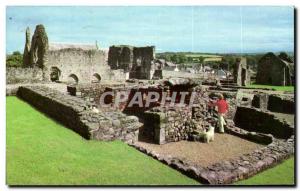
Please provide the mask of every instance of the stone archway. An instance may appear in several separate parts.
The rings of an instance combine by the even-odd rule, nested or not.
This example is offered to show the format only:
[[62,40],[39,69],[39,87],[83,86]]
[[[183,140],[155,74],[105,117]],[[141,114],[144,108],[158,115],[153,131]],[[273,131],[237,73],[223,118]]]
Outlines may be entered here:
[[68,82],[67,80],[68,84],[78,84],[79,80],[77,76],[74,74],[70,74],[68,77]]
[[59,68],[54,66],[55,67],[51,67],[50,70],[50,80],[53,82],[59,81],[59,79],[61,75],[61,70]]
[[101,81],[101,77],[98,73],[94,73],[96,74],[93,74],[91,82],[94,83],[99,83]]

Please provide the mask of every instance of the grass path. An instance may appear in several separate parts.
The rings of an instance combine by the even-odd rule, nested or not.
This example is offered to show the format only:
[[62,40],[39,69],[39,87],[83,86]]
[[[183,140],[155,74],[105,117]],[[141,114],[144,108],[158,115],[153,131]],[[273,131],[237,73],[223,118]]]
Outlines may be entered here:
[[141,153],[119,141],[110,142],[86,141],[72,131],[65,128],[37,111],[29,105],[15,97],[7,97],[7,164],[7,184],[12,185],[115,185],[173,185],[178,184],[183,185],[200,184],[194,180],[191,179],[153,159]]

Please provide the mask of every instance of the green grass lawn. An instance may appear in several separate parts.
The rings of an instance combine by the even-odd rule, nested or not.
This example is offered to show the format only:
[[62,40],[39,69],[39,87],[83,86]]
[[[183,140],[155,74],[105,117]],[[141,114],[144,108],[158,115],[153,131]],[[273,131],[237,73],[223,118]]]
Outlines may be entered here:
[[264,85],[252,84],[246,87],[257,88],[264,88],[275,89],[277,91],[294,91],[294,86],[278,86]]
[[[110,142],[88,141],[72,131],[55,122],[36,110],[26,103],[15,97],[7,97],[6,101],[7,123],[6,131],[7,135],[6,155],[7,159],[6,168],[6,182],[10,185],[200,185],[196,181],[187,177],[163,164],[128,146],[124,143],[119,141]],[[293,158],[286,161],[282,164],[259,174],[247,180],[238,182],[239,185],[276,184],[293,184],[293,164],[294,160]]]
[[276,167],[262,172],[255,176],[245,180],[237,182],[236,185],[293,185],[294,183],[294,157],[292,157]]
[[179,172],[151,158],[120,141],[109,142],[89,141],[83,139],[79,135],[48,118],[24,102],[15,97],[7,97],[6,104],[7,102],[7,163],[6,170],[7,174],[6,181],[8,185],[196,185],[200,183],[183,175]]

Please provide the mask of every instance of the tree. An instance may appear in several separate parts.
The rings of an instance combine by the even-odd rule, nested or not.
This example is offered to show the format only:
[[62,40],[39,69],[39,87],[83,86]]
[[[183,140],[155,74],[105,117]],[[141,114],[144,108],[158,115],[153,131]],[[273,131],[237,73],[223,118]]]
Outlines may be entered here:
[[187,61],[187,57],[183,54],[179,54],[178,57],[178,63],[186,63]]
[[175,54],[173,54],[170,58],[171,61],[175,63],[179,63],[179,60],[177,55]]
[[14,51],[12,55],[16,55],[17,56],[22,54],[18,51]]
[[222,61],[220,65],[221,68],[227,70],[229,69],[229,71],[233,70],[236,60],[236,57],[229,55],[225,55],[222,59]]
[[14,51],[16,52],[13,52],[13,54],[7,55],[6,58],[6,66],[9,67],[20,67],[22,66],[23,58],[22,54],[18,51]]
[[187,57],[187,61],[191,63],[193,62],[193,58],[191,57]]
[[198,58],[199,62],[199,63],[203,63],[204,61],[204,57],[201,56]]

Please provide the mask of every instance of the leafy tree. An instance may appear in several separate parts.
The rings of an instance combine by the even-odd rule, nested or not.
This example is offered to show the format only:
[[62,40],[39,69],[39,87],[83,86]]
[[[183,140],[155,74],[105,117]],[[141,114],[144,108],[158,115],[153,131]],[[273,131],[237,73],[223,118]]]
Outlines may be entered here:
[[20,67],[22,66],[23,58],[22,54],[18,51],[14,51],[16,52],[13,52],[13,54],[7,55],[6,58],[6,66],[9,67]]
[[179,54],[178,56],[178,60],[179,62],[177,63],[186,63],[187,61],[187,57],[183,54]]
[[193,62],[193,58],[191,57],[187,57],[187,61],[191,63]]
[[199,63],[203,63],[204,61],[204,57],[201,56],[198,58],[199,62]]
[[179,59],[177,55],[178,54],[173,54],[170,58],[171,61],[175,63],[179,63]]

